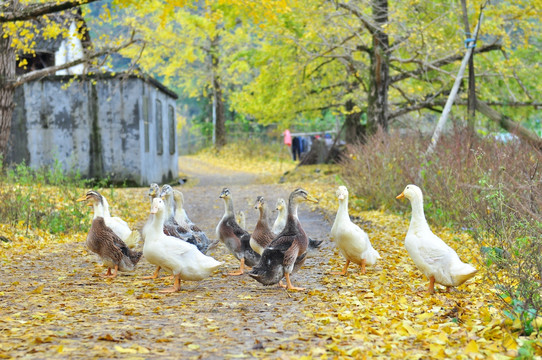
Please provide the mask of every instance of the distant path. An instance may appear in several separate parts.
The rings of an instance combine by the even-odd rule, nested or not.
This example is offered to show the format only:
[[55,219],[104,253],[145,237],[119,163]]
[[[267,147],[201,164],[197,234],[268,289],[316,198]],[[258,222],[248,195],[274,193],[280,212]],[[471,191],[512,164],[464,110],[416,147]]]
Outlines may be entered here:
[[196,181],[197,186],[218,186],[222,184],[236,185],[251,184],[256,182],[258,178],[258,175],[247,173],[234,171],[225,167],[218,167],[199,161],[192,157],[182,156],[179,159],[179,171],[184,174],[188,175],[190,177],[188,186],[192,186],[191,181]]

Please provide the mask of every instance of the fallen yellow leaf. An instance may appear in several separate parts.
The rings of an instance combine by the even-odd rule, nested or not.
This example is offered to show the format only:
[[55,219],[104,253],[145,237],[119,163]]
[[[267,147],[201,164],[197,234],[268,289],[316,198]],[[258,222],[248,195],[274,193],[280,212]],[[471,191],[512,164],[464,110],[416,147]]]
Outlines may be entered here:
[[115,344],[114,348],[117,352],[121,353],[136,354],[138,351],[136,349],[130,348],[123,348],[122,346],[116,345]]
[[471,340],[466,347],[465,350],[466,353],[476,354],[479,353],[479,348],[477,343],[473,340]]

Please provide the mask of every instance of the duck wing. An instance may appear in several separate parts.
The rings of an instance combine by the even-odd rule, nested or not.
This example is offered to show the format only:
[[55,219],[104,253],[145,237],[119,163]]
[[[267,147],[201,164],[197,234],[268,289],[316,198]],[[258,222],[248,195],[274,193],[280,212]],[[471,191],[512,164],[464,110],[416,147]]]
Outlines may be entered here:
[[115,246],[120,249],[121,252],[124,256],[129,258],[131,263],[134,265],[138,263],[142,256],[142,251],[135,251],[130,249],[124,241],[119,237],[110,228],[106,227],[104,231],[109,234],[107,235],[112,237]]
[[283,278],[285,271],[291,272],[295,269],[299,268],[305,259],[306,253],[299,253],[299,245],[296,236],[282,236],[272,241],[272,242],[263,252],[259,262],[248,274],[253,278],[264,285],[270,285],[277,284]]
[[280,251],[283,255],[283,266],[287,272],[292,272],[296,260],[300,255],[304,255],[306,252],[306,246],[304,250],[300,247],[299,238],[297,235],[284,235],[274,240],[269,244],[268,248],[272,249],[275,251]]
[[249,234],[246,230],[242,229],[237,222],[236,222],[234,217],[233,216],[226,219],[225,224],[227,226],[230,228],[235,236],[240,239],[244,236],[248,234]]
[[455,251],[451,248],[438,237],[432,233],[427,233],[417,239],[414,243],[416,249],[423,259],[427,264],[434,265],[439,263],[448,262],[452,253],[455,254]]
[[135,265],[140,259],[143,253],[141,252],[130,250],[128,247],[120,237],[116,235],[114,231],[105,225],[104,219],[102,217],[98,217],[93,220],[87,239],[87,245],[91,251],[95,252],[101,257],[105,259],[109,259],[116,264],[120,264],[124,257],[128,257],[131,263]]

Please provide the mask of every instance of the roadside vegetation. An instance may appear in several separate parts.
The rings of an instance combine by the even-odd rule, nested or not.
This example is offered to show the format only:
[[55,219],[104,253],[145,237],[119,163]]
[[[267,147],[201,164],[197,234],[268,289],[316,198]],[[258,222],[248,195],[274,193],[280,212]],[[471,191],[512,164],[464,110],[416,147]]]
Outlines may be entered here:
[[[430,329],[448,319],[448,338],[432,343],[439,357],[447,357],[465,350],[470,357],[486,356],[501,352],[508,357],[528,357],[542,354],[542,346],[538,338],[541,319],[540,279],[542,272],[540,207],[542,195],[539,170],[540,154],[527,145],[517,141],[500,142],[492,138],[471,138],[471,150],[465,150],[465,133],[456,131],[445,136],[433,156],[428,161],[418,156],[430,139],[418,134],[400,135],[379,133],[365,143],[348,147],[340,164],[325,164],[297,167],[282,144],[269,146],[253,141],[229,144],[220,151],[206,149],[192,156],[207,163],[262,175],[265,183],[285,182],[293,187],[302,186],[321,200],[317,207],[332,221],[337,207],[335,192],[337,185],[345,184],[350,190],[350,217],[368,232],[376,247],[393,249],[392,258],[384,259],[388,267],[390,262],[406,263],[399,269],[414,279],[413,286],[422,289],[426,281],[409,261],[402,243],[408,224],[410,209],[409,204],[395,199],[407,183],[415,183],[420,174],[425,198],[424,206],[427,218],[434,231],[458,252],[461,258],[481,270],[474,280],[458,293],[445,296],[439,294],[431,302],[443,310],[434,312],[419,312],[410,305],[413,288],[407,283],[392,290],[370,284],[365,293],[350,298],[314,290],[310,294],[332,305],[324,312],[337,311],[333,316],[323,317],[324,311],[307,314],[318,325],[313,331],[344,331],[343,337],[323,348],[313,349],[312,356],[334,353],[346,356],[358,356],[363,349],[347,346],[349,328],[367,331],[359,322],[366,314],[367,308],[358,304],[361,296],[379,296],[383,301],[406,307],[414,312],[414,317],[393,315],[395,320],[389,320],[383,308],[373,306],[372,313],[401,336],[414,337],[422,342],[438,334]],[[0,180],[0,193],[6,205],[1,208],[2,258],[7,262],[12,256],[39,248],[45,248],[49,242],[83,241],[89,226],[88,217],[74,201],[90,185],[79,177],[61,175],[60,169],[34,171],[23,165],[7,168]],[[144,189],[110,188],[98,183],[96,187],[116,204],[115,211],[133,224],[144,221],[144,200],[137,212],[133,210],[134,196],[143,196]],[[339,268],[342,261],[337,252],[329,265]],[[451,335],[462,328],[469,330],[465,338]],[[356,277],[339,281],[346,290]],[[330,278],[326,286],[337,286]]]

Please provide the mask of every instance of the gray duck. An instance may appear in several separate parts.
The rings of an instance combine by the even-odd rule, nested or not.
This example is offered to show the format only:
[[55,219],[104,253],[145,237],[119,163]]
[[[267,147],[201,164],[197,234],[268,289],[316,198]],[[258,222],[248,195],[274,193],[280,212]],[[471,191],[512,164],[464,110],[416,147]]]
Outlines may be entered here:
[[94,212],[93,219],[100,217],[104,218],[105,225],[109,228],[119,237],[124,241],[129,248],[133,249],[139,244],[140,236],[138,230],[132,231],[127,223],[119,217],[112,217],[110,214],[108,202],[106,198],[98,192],[94,190],[91,190],[76,200],[78,202],[87,201],[88,205],[93,207]]
[[173,188],[167,184],[162,186],[160,193],[160,197],[164,201],[166,209],[164,226],[163,228],[165,235],[172,236],[192,244],[196,246],[203,254],[206,249],[206,247],[199,243],[190,230],[178,224],[174,217],[175,206],[173,198]]
[[[278,213],[277,217],[273,225],[272,231],[276,237],[284,228],[287,220],[287,208],[285,200],[281,198],[277,198],[276,209]],[[323,240],[316,240],[309,237],[309,241],[307,255],[309,257],[313,256],[323,243]],[[299,222],[299,220],[296,213],[296,218]]]
[[[293,286],[290,279],[290,274],[298,270],[303,264],[306,259],[309,239],[297,218],[297,210],[300,202],[304,201],[317,202],[319,201],[308,194],[305,190],[298,188],[289,195],[287,221],[283,230],[265,249],[258,264],[253,268],[249,275],[264,285],[270,285],[278,283],[280,286],[285,287],[290,290],[303,290],[303,288]],[[282,285],[281,280],[284,276],[286,280],[287,285]]]
[[242,275],[244,272],[245,266],[251,267],[257,264],[261,256],[253,250],[250,245],[250,235],[246,230],[242,229],[236,221],[231,192],[228,188],[224,188],[219,197],[223,199],[225,204],[225,212],[216,229],[216,233],[219,240],[223,242],[230,251],[240,262],[240,269],[227,275]]
[[203,230],[199,228],[196,224],[191,221],[186,212],[184,208],[184,196],[182,192],[177,190],[170,187],[171,191],[172,189],[174,204],[174,217],[178,224],[182,227],[187,229],[192,232],[197,242],[199,243],[198,248],[200,248],[204,254],[214,247],[218,244],[218,239],[213,242],[209,239]]

